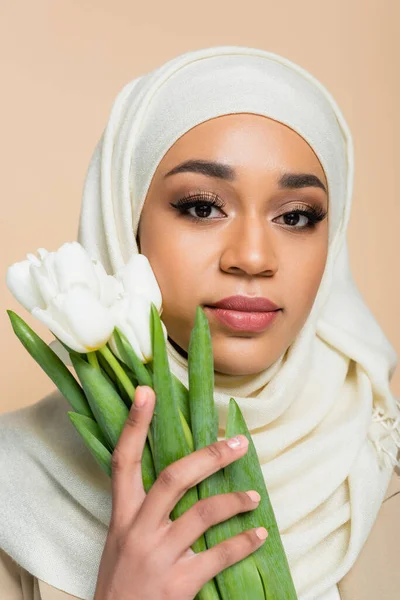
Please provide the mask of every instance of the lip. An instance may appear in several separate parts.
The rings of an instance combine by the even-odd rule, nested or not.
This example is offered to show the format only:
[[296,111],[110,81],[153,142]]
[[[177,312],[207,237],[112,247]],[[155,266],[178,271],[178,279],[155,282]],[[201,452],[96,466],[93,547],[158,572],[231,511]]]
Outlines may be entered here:
[[211,305],[205,305],[208,307],[225,309],[231,311],[237,311],[253,313],[260,312],[267,312],[276,311],[281,308],[267,298],[263,297],[254,297],[239,295],[235,295],[233,296],[227,297]]
[[230,310],[208,306],[204,306],[205,310],[210,314],[217,319],[224,325],[228,327],[232,330],[251,332],[260,332],[266,330],[275,320],[282,310],[278,310],[263,312],[254,312]]

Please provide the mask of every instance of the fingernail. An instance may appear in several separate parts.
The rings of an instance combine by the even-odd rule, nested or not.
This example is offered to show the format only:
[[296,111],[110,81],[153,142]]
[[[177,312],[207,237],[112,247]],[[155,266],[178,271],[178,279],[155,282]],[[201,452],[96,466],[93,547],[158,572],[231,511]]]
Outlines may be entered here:
[[231,448],[237,448],[246,446],[248,444],[248,440],[246,436],[240,435],[227,440],[227,445]]
[[252,490],[251,491],[247,491],[246,494],[250,497],[252,501],[257,502],[259,502],[261,498],[260,494],[256,491]]
[[263,527],[261,527],[256,529],[256,534],[259,539],[263,540],[267,538],[268,536],[268,531]]
[[135,399],[134,404],[139,407],[143,407],[147,400],[147,393],[145,387],[146,386],[137,386],[135,395]]

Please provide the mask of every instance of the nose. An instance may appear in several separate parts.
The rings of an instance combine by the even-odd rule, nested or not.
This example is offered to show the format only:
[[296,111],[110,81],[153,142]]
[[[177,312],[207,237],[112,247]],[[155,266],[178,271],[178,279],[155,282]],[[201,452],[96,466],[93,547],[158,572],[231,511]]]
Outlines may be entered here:
[[270,276],[276,273],[278,269],[278,258],[276,250],[267,220],[256,214],[252,214],[240,219],[222,234],[226,236],[223,241],[223,248],[220,259],[220,267],[224,272],[252,275],[266,275]]

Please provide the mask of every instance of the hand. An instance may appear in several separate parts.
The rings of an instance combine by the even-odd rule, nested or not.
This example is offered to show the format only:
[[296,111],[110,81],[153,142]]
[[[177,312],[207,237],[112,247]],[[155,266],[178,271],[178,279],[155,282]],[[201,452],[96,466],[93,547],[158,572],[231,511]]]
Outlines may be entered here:
[[[135,399],[112,456],[112,513],[107,537],[100,564],[94,600],[192,600],[204,585],[221,571],[248,556],[260,547],[264,541],[256,536],[256,529],[247,530],[226,540],[203,552],[195,554],[190,547],[207,529],[220,522],[227,520],[236,514],[257,508],[259,501],[253,501],[246,492],[236,492],[216,495],[199,501],[173,522],[169,517],[177,503],[187,490],[244,455],[249,447],[246,436],[239,436],[242,442],[240,446],[232,448],[224,441],[217,442],[194,452],[176,461],[163,470],[146,495],[143,486],[141,465],[142,455],[155,405],[155,393],[149,386],[137,386],[135,394]],[[136,404],[139,399],[145,400],[143,407]]]

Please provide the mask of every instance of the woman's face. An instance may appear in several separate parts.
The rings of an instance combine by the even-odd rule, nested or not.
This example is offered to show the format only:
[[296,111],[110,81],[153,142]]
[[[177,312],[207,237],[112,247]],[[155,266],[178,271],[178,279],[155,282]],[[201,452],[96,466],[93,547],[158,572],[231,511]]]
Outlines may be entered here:
[[[327,189],[327,180],[318,159],[307,142],[289,127],[263,116],[243,113],[214,118],[195,127],[182,136],[168,151],[158,165],[146,197],[139,224],[138,237],[141,252],[148,258],[160,287],[163,300],[162,319],[167,329],[170,342],[186,358],[197,305],[202,306],[209,321],[216,372],[234,375],[253,374],[268,368],[288,348],[304,324],[312,307],[324,271],[328,247],[328,196],[317,180]],[[269,298],[280,308],[267,328],[261,331],[237,330],[217,320],[215,310],[206,307],[232,295]],[[186,161],[203,161],[203,165],[190,164],[173,174],[168,173]],[[193,206],[176,208],[177,203],[186,202],[189,195]],[[296,210],[306,211],[308,215],[292,213]],[[313,215],[320,219],[313,226]]]

